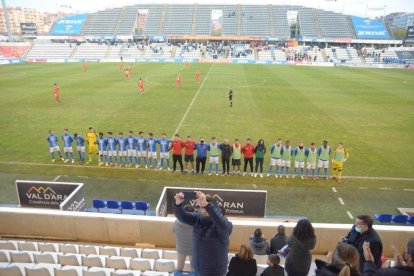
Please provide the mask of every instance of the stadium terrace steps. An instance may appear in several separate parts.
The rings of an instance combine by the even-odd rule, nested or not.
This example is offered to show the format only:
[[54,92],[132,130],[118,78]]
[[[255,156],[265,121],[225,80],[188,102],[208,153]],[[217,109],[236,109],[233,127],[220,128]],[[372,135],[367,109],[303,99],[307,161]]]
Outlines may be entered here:
[[47,58],[68,58],[71,56],[72,52],[76,50],[75,48],[76,44],[60,43],[52,43],[50,44],[34,44],[34,45],[27,55],[28,60],[29,59],[34,58],[42,59]]
[[[0,240],[0,276],[13,266],[17,267],[20,271],[22,275],[28,275],[25,272],[26,268],[31,269],[37,269],[46,268],[50,275],[62,275],[57,272],[68,270],[75,270],[78,275],[87,275],[87,272],[103,271],[107,275],[112,272],[127,273],[131,273],[134,275],[144,275],[145,271],[148,273],[157,271],[169,276],[174,273],[177,263],[176,261],[177,253],[174,249],[158,249],[150,247],[143,247],[139,248],[98,245],[72,244],[35,242],[15,240]],[[260,275],[267,266],[267,255],[255,255],[258,270],[256,275]],[[26,245],[24,244],[33,244],[35,247],[31,250],[23,250],[17,249]],[[191,271],[190,260],[185,261],[184,271]],[[314,255],[313,259],[326,259],[326,255]],[[313,262],[308,275],[312,275],[316,267]],[[235,256],[235,253],[228,253],[228,262]],[[67,246],[72,246],[75,251],[67,252]],[[281,265],[284,266],[284,259],[281,259]],[[85,252],[82,248],[89,249]],[[50,250],[40,250],[41,248]]]

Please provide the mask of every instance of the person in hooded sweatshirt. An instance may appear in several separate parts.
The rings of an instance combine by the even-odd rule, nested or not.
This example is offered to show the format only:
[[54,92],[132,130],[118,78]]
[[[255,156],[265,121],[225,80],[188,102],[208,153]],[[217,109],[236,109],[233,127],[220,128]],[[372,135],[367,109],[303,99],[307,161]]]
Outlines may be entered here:
[[294,229],[292,234],[288,240],[288,251],[285,263],[285,268],[287,275],[292,276],[307,276],[312,262],[312,257],[311,250],[315,247],[316,243],[316,238],[313,227],[307,219],[303,219],[298,221],[298,222]]
[[262,231],[259,227],[255,231],[253,236],[250,240],[248,244],[251,249],[255,255],[267,255],[269,251],[269,244],[263,236]]

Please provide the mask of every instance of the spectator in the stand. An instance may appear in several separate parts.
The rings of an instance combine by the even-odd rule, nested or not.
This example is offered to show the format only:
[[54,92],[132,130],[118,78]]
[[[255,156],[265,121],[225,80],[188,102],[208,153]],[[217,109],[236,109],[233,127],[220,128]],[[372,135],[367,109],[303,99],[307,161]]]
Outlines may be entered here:
[[268,257],[268,258],[267,262],[269,266],[259,275],[262,276],[284,276],[285,274],[284,269],[283,267],[279,265],[280,261],[280,257],[276,254],[270,254]]
[[356,247],[360,255],[360,267],[362,270],[364,260],[363,253],[363,242],[369,242],[371,251],[374,257],[375,263],[377,268],[381,268],[381,257],[383,248],[381,239],[378,234],[373,228],[373,219],[368,215],[358,215],[355,221],[355,224],[350,231],[346,237],[342,239],[342,242],[353,245],[355,247]]
[[284,225],[279,225],[277,229],[277,234],[273,236],[271,240],[270,241],[270,248],[269,253],[272,254],[277,254],[279,250],[281,250],[287,243],[287,238],[285,233],[285,229]]
[[328,255],[328,261],[326,262],[317,259],[315,261],[317,268],[314,273],[318,276],[329,276],[334,275],[349,276],[360,276],[359,267],[359,253],[354,246],[342,243],[339,243],[338,245],[332,253]]
[[249,239],[249,246],[255,255],[267,255],[269,252],[269,245],[265,238],[263,236],[262,230],[259,228],[257,228],[254,233],[253,237]]
[[241,245],[239,252],[230,260],[230,262],[226,276],[255,276],[257,271],[257,265],[256,261],[253,257],[253,253],[250,248],[244,245]]
[[391,268],[384,268],[377,270],[376,264],[374,263],[375,259],[371,252],[370,247],[371,247],[368,242],[364,243],[363,247],[364,251],[364,256],[366,261],[363,267],[363,276],[405,276],[414,275],[414,238],[411,238],[408,242],[404,251],[402,255],[400,253],[394,246],[391,246],[391,250],[394,256],[395,262],[395,266]]
[[184,200],[184,195],[181,191],[174,196],[173,208],[175,215],[180,221],[189,225],[193,226],[192,266],[197,276],[221,276],[227,273],[229,237],[233,228],[232,223],[228,221],[224,214],[224,210],[211,201],[208,201],[205,194],[199,191],[195,194],[197,203],[200,207],[200,212],[196,213],[189,213],[183,210],[181,206]]
[[316,243],[316,238],[313,227],[307,219],[299,220],[297,224],[293,230],[292,236],[288,239],[288,251],[285,263],[285,270],[289,276],[307,276],[311,265],[312,257],[311,250],[315,247]]
[[[173,230],[175,234],[176,238],[177,263],[176,268],[179,271],[183,271],[184,266],[187,255],[190,261],[192,260],[192,226],[182,223],[177,218],[173,226]],[[189,204],[184,207],[184,211],[190,213],[194,213],[194,208]]]

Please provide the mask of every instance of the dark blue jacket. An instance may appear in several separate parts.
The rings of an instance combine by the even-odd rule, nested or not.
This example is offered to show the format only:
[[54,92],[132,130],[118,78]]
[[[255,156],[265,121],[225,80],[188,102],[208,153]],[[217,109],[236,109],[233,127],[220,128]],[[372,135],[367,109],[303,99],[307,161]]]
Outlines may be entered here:
[[204,144],[198,143],[194,146],[195,151],[196,149],[197,151],[197,157],[202,158],[207,157],[207,151],[211,150],[210,149],[210,146],[208,144],[202,143]]
[[173,208],[175,215],[180,221],[189,225],[193,226],[193,238],[192,261],[192,265],[197,276],[221,276],[226,274],[228,262],[228,255],[229,237],[232,231],[232,223],[228,221],[226,217],[222,214],[220,209],[216,206],[212,204],[208,204],[205,208],[209,215],[207,218],[203,218],[200,213],[191,213],[184,211],[180,204],[177,207],[173,201]]

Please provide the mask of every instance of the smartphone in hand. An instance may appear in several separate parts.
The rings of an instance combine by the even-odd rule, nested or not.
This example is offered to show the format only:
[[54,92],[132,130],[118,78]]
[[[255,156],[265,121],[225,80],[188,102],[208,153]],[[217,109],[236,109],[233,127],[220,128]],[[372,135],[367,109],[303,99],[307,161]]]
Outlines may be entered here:
[[193,200],[197,198],[196,193],[193,191],[183,191],[184,196],[184,200]]

